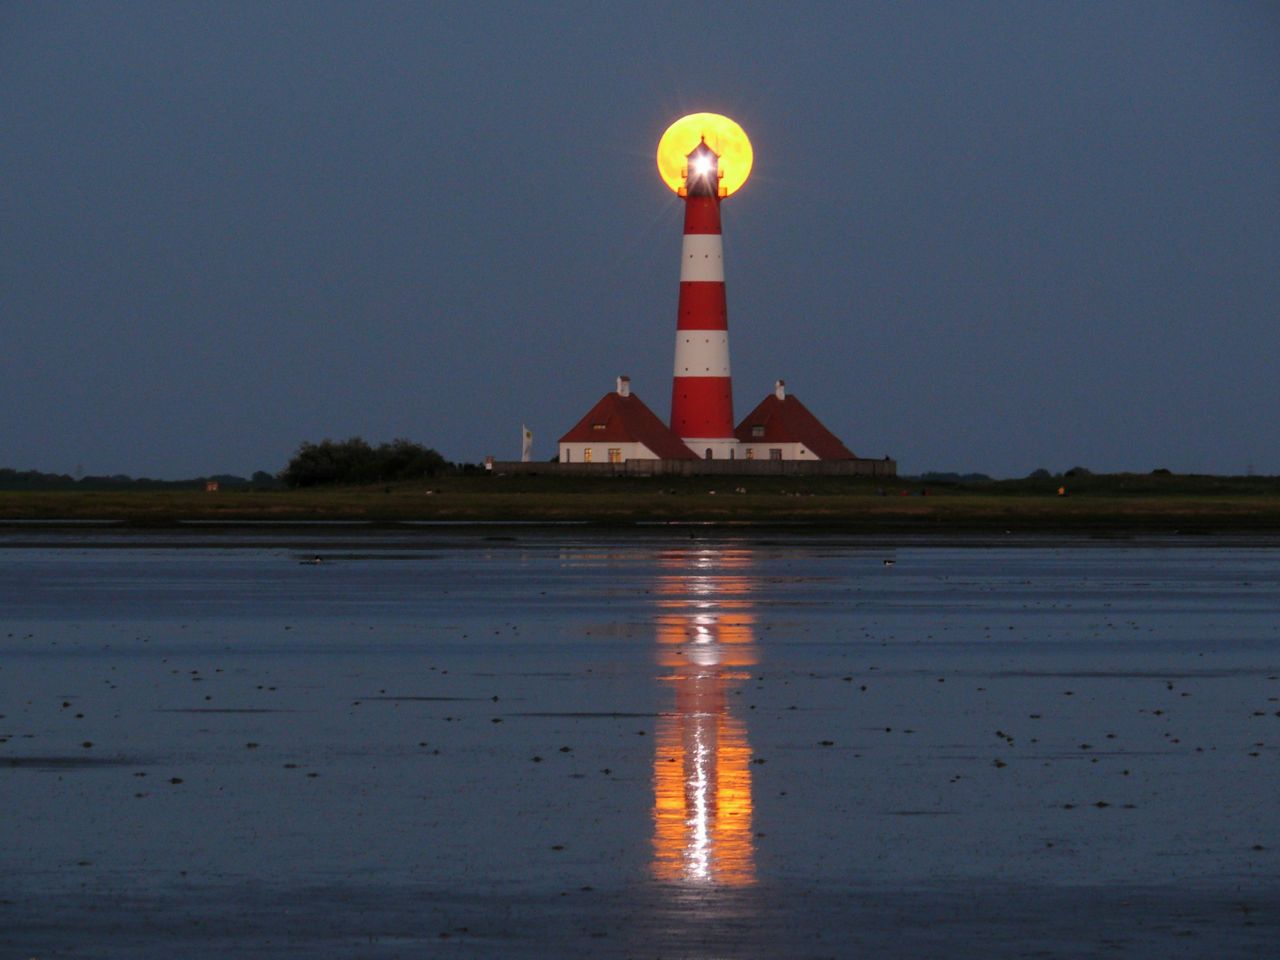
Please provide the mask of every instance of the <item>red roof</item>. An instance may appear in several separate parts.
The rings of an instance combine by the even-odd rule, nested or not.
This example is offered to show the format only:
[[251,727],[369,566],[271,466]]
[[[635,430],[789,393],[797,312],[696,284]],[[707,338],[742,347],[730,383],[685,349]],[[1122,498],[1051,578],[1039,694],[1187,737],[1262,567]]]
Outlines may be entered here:
[[615,392],[609,392],[572,428],[560,438],[559,443],[637,442],[646,445],[658,459],[698,459],[696,454],[691,450],[633,393],[625,397]]
[[[744,443],[800,443],[823,460],[856,459],[855,455],[810,412],[793,394],[779,400],[776,394],[770,394],[742,420],[735,432],[736,439]],[[760,434],[753,431],[756,426],[764,428]]]

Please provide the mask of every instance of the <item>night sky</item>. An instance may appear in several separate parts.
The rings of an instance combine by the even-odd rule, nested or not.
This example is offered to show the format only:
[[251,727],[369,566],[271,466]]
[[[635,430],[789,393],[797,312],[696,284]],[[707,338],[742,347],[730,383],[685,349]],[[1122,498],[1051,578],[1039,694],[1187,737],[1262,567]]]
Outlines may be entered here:
[[677,116],[706,109],[737,119],[756,146],[753,178],[723,208],[736,415],[743,416],[780,378],[860,456],[895,456],[903,473],[944,470],[1022,477],[1036,468],[1280,474],[1280,6],[1268,3],[557,4],[553,3],[93,3],[0,5],[0,467],[163,477],[280,470],[302,440],[410,437],[458,461],[519,458],[521,423],[532,427],[539,460],[622,372],[662,419],[669,411],[682,205],[659,180],[652,157],[660,134]]

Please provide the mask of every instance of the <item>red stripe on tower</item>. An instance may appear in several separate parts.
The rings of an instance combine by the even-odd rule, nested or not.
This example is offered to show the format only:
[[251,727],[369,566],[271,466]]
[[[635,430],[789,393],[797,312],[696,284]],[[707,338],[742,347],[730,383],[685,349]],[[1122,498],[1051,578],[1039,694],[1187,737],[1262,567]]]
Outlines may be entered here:
[[687,157],[684,188],[680,192],[686,202],[670,428],[698,454],[710,458],[729,458],[737,443],[734,432],[720,213],[721,187],[717,156],[703,140]]

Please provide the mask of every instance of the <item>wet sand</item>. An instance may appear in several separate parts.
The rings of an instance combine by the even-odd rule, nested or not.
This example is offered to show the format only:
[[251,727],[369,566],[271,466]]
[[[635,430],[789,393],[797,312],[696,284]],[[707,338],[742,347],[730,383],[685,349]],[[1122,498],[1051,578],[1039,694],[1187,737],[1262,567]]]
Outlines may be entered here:
[[247,535],[28,533],[0,542],[0,794],[0,946],[4,955],[51,957],[765,957],[1266,956],[1280,937],[1280,814],[1275,789],[1280,728],[1280,543],[1263,540],[891,539],[637,535],[515,530],[496,532]]

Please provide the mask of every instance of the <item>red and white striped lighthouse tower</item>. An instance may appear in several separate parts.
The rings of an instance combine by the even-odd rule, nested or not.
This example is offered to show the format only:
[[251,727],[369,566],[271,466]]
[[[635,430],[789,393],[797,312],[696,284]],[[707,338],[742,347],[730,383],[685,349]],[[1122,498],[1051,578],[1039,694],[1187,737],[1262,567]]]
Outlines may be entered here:
[[[601,467],[601,472],[631,472],[616,465],[636,462],[638,473],[653,472],[653,461],[727,460],[854,461],[816,472],[893,476],[897,466],[888,458],[876,461],[859,459],[794,396],[788,396],[782,382],[734,428],[721,222],[721,203],[744,185],[752,171],[754,151],[741,125],[720,114],[693,113],[676,120],[662,134],[655,155],[661,181],[685,202],[670,428],[631,392],[628,378],[619,378],[617,393],[606,394],[559,442],[559,462],[570,472]],[[686,466],[685,472],[747,474],[754,465]]]
[[720,157],[702,140],[687,156],[683,185],[679,191],[685,202],[684,226],[670,427],[697,455],[710,459],[732,458],[737,445],[734,430],[720,211],[720,199],[727,194],[721,184]]

